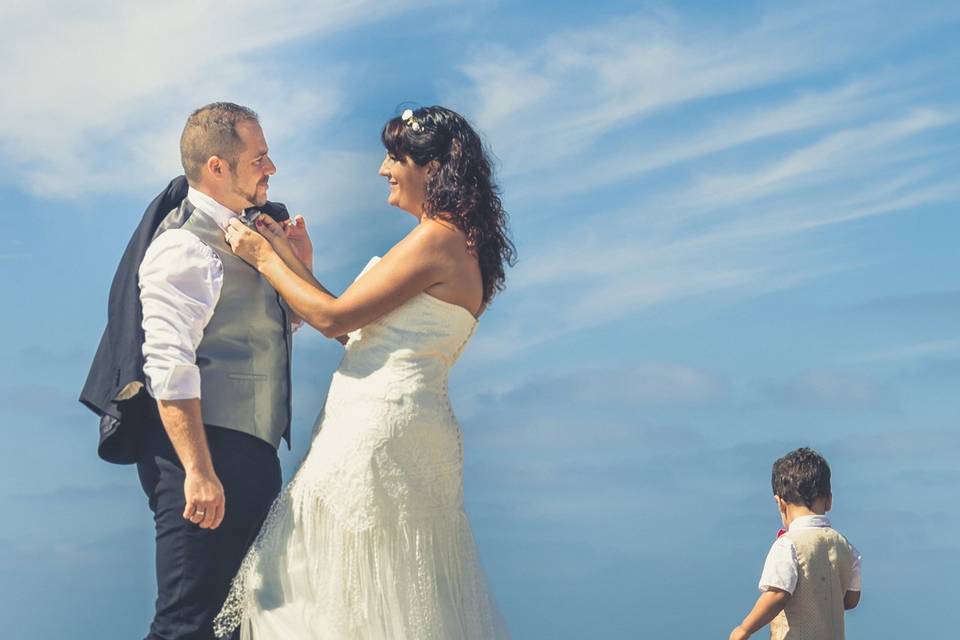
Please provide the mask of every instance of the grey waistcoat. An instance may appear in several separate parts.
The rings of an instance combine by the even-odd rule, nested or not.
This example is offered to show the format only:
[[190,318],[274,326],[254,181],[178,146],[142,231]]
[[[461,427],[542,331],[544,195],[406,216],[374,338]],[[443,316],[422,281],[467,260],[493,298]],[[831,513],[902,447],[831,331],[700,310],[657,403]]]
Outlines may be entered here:
[[289,328],[289,309],[276,292],[258,272],[234,254],[224,239],[223,232],[215,222],[184,199],[183,204],[169,214],[160,225],[154,238],[169,229],[180,228],[192,233],[217,254],[223,264],[223,282],[220,296],[196,353],[201,380],[201,408],[204,424],[236,430],[255,436],[277,447],[283,437],[290,446],[291,397],[290,390],[290,366],[291,338]]

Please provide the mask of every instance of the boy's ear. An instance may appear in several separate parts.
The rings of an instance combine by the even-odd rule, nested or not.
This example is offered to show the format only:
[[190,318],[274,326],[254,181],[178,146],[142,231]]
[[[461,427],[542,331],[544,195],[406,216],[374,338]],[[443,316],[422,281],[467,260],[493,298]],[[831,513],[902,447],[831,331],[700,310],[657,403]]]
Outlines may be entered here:
[[784,500],[778,495],[774,494],[774,498],[778,508],[783,513],[786,509],[786,504]]
[[832,509],[832,493],[831,493],[827,495],[825,503],[825,511],[828,512]]

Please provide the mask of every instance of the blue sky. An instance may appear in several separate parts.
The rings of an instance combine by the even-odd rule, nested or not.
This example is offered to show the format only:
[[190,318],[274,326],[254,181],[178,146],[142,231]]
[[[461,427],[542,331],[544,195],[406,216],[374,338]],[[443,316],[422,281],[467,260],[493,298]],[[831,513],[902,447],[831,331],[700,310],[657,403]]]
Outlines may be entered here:
[[[117,261],[146,203],[179,171],[177,138],[190,109],[223,98],[255,107],[279,169],[270,194],[306,216],[316,247],[316,272],[332,288],[341,290],[372,255],[379,255],[410,228],[408,216],[386,206],[378,130],[404,103],[449,105],[475,122],[492,149],[521,259],[452,376],[450,391],[466,437],[466,498],[483,559],[507,622],[517,638],[724,638],[752,604],[762,560],[779,524],[769,490],[769,464],[791,448],[809,444],[827,455],[834,469],[835,521],[864,554],[864,602],[846,618],[851,638],[944,637],[944,614],[957,604],[950,579],[960,571],[956,493],[960,480],[958,217],[960,137],[960,11],[950,2],[722,3],[416,1],[168,3],[33,3],[15,0],[2,6],[5,99],[0,102],[0,207],[9,226],[0,250],[3,298],[0,418],[9,442],[1,449],[0,614],[8,638],[129,638],[144,634],[153,601],[151,520],[133,468],[106,465],[95,458],[96,420],[75,401],[104,323],[108,285]],[[341,347],[304,330],[295,341],[295,450],[281,454],[287,474],[297,465]]]

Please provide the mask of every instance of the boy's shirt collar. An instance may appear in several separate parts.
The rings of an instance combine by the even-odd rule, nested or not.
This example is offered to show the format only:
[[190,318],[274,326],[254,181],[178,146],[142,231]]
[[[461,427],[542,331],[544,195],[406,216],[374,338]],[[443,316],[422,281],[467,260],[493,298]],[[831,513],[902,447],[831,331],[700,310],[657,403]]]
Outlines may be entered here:
[[831,523],[826,515],[809,515],[798,517],[792,521],[788,529],[791,530],[806,528],[831,527]]

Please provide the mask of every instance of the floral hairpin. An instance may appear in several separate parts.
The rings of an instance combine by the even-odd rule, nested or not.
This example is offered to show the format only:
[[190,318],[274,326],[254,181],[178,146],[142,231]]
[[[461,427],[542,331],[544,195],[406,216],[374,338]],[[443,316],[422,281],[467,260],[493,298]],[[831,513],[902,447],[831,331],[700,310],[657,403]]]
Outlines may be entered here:
[[402,112],[401,118],[404,123],[410,126],[411,129],[416,132],[420,132],[421,128],[420,123],[415,120],[413,110],[407,109]]

